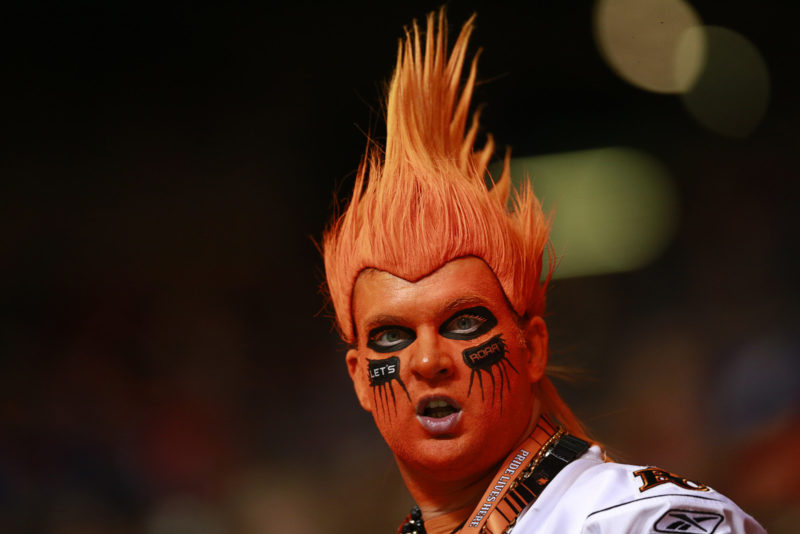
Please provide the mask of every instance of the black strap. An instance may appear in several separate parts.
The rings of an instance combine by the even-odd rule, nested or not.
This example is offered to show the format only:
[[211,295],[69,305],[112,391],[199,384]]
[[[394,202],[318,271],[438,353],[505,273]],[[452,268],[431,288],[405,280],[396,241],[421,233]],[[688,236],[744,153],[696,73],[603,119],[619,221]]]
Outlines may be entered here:
[[589,447],[589,443],[579,438],[565,434],[552,446],[535,469],[521,484],[527,487],[533,493],[534,497],[526,500],[525,506],[533,502],[549,483],[563,468],[585,452]]

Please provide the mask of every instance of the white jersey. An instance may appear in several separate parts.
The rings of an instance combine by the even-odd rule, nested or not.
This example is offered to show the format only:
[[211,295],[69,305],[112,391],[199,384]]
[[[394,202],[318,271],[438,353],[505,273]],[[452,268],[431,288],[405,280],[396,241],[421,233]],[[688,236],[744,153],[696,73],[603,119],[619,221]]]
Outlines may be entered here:
[[593,446],[583,455],[569,464],[553,479],[534,503],[522,513],[513,529],[513,534],[626,534],[630,533],[721,534],[761,534],[766,532],[756,521],[725,496],[702,484],[688,480],[658,468],[626,465],[602,461],[599,447]]

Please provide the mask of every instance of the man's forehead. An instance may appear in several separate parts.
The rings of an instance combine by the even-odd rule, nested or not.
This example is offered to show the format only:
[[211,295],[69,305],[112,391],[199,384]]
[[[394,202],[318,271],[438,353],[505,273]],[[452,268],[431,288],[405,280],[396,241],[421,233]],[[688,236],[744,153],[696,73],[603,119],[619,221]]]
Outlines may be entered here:
[[353,314],[356,322],[362,324],[386,321],[383,319],[405,317],[408,321],[420,316],[432,315],[436,316],[462,308],[479,305],[495,307],[504,305],[506,299],[494,274],[482,260],[474,257],[467,257],[449,262],[441,268],[415,281],[410,281],[387,271],[376,269],[369,269],[362,271],[355,285],[353,296]]
[[[363,269],[356,278],[354,285],[354,293],[367,288],[372,291],[378,290],[387,292],[409,290],[424,290],[428,288],[439,288],[445,285],[452,285],[456,293],[462,293],[465,298],[478,298],[480,294],[497,290],[503,291],[494,273],[482,259],[472,256],[468,256],[450,260],[438,268],[426,274],[413,278],[408,278],[389,269],[383,269],[372,267]],[[469,290],[470,286],[477,289]]]
[[[451,313],[464,308],[481,305],[490,305],[484,298],[477,296],[465,296],[458,297],[432,309],[433,315],[437,316]],[[389,313],[378,312],[363,318],[364,327],[368,329],[385,324],[400,324],[410,322],[411,316],[417,315],[413,312],[421,312],[421,309],[416,310],[412,309],[410,315],[408,312],[400,315],[389,312]],[[391,305],[385,307],[391,310]]]

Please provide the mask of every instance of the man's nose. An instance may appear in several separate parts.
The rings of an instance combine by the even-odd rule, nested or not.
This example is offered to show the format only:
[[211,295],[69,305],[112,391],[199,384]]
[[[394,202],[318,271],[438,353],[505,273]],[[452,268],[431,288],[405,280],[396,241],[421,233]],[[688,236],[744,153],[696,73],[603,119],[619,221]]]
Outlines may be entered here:
[[418,337],[411,363],[411,370],[413,374],[428,381],[441,379],[451,376],[454,371],[454,361],[452,356],[446,349],[446,345],[440,337],[437,332],[418,332]]

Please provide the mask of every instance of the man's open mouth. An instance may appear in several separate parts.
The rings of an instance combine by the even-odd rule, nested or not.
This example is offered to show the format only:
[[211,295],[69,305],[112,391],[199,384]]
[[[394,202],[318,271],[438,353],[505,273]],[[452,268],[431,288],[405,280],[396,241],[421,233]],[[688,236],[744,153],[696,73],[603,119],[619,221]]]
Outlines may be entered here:
[[431,434],[437,437],[447,437],[456,429],[462,413],[460,405],[455,401],[447,397],[438,396],[421,399],[417,405],[417,417],[423,427]]
[[438,418],[442,418],[457,412],[460,410],[446,400],[442,399],[435,399],[425,403],[425,404],[421,414],[426,417]]

